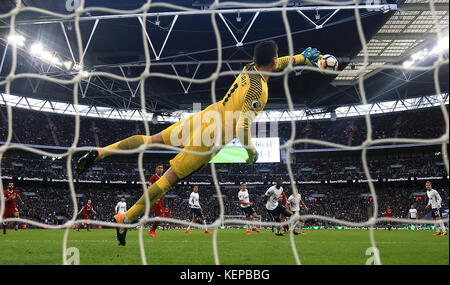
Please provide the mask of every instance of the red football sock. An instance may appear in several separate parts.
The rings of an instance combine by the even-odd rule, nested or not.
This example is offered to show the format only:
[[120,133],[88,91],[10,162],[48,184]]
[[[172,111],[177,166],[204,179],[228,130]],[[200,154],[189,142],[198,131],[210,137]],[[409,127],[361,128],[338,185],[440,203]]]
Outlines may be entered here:
[[284,231],[287,232],[289,231],[289,227],[290,226],[286,225],[284,226],[283,227]]
[[88,232],[90,228],[90,224],[87,224],[87,230]]
[[155,221],[152,226],[151,231],[155,232],[157,228],[160,223],[161,222]]
[[3,224],[3,233],[7,234],[6,233],[6,224]]

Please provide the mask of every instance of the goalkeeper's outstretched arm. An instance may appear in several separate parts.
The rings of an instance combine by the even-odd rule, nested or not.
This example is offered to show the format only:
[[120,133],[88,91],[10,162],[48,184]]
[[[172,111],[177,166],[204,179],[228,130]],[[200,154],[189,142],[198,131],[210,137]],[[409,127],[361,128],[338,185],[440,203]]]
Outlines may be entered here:
[[293,57],[288,56],[280,57],[277,59],[277,63],[274,67],[273,71],[278,71],[282,70],[288,66],[289,62],[292,58],[293,60],[292,64],[295,65],[306,65],[313,66],[313,67],[317,66],[316,61],[319,57],[320,53],[317,49],[309,47],[304,51],[300,54],[294,55]]
[[236,129],[237,136],[242,145],[246,147],[246,149],[248,156],[247,163],[252,164],[257,161],[257,152],[252,140],[251,134],[250,127],[253,121],[256,116],[256,113],[252,111],[248,111],[241,114],[237,123]]
[[258,156],[257,152],[252,140],[251,133],[251,126],[253,121],[259,112],[264,109],[266,103],[262,97],[262,87],[261,80],[259,76],[250,76],[250,85],[245,95],[243,104],[240,111],[240,115],[236,125],[236,134],[238,138],[241,143],[246,149],[248,156],[247,163],[252,164],[257,160]]

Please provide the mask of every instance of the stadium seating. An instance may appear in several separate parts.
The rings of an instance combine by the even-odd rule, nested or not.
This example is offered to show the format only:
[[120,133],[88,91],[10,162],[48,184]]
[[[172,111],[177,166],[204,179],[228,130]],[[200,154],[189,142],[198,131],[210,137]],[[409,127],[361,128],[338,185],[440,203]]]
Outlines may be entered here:
[[[347,155],[333,158],[321,157],[311,157],[295,161],[292,166],[296,181],[323,181],[319,184],[299,184],[299,188],[310,210],[307,214],[320,215],[356,222],[367,221],[367,195],[369,191],[366,183],[350,183],[365,178],[360,157]],[[65,159],[42,157],[23,152],[6,152],[2,158],[1,171],[3,177],[10,177],[18,181],[17,185],[26,204],[21,210],[21,216],[34,220],[54,224],[60,223],[74,215],[67,183],[68,176]],[[375,185],[380,205],[379,216],[388,203],[392,206],[397,217],[405,217],[411,203],[416,203],[420,214],[424,210],[425,202],[412,194],[423,192],[423,181],[414,181],[410,177],[447,177],[441,156],[430,150],[418,156],[412,151],[404,151],[404,155],[390,158],[378,155],[369,156],[369,167],[372,177],[380,182]],[[130,206],[142,193],[142,187],[136,183],[139,179],[137,161],[112,158],[99,163],[89,171],[80,176],[74,173],[80,206],[90,198],[97,212],[95,219],[109,221],[120,195],[126,194]],[[224,203],[226,215],[241,214],[238,205],[237,194],[240,181],[247,181],[251,197],[257,211],[265,221],[269,219],[260,198],[277,176],[289,181],[286,163],[277,163],[249,165],[243,164],[216,164],[219,181],[224,184]],[[13,117],[14,132],[12,141],[24,144],[67,147],[71,145],[74,137],[74,117],[18,109],[14,108]],[[374,139],[397,137],[420,138],[436,138],[443,134],[442,114],[439,108],[430,109],[395,113],[372,117]],[[301,121],[296,123],[297,133],[295,138],[307,138],[325,140],[346,145],[360,145],[366,137],[365,121],[363,117],[332,120]],[[200,183],[200,201],[209,223],[218,217],[218,204],[210,173],[210,168],[206,167],[172,190],[166,202],[172,211],[172,218],[187,219],[187,200],[191,191],[191,184]],[[142,122],[81,118],[79,146],[104,146],[127,136],[143,133],[144,127]],[[279,124],[279,134],[282,144],[290,137],[290,122]],[[144,174],[148,178],[152,175],[157,160],[144,160]],[[7,139],[7,121],[2,119],[0,127],[0,142]],[[325,148],[317,145],[297,144],[295,150]],[[159,124],[149,124],[152,134],[161,131],[167,125]],[[382,183],[388,179],[395,180],[406,179],[404,183]],[[442,188],[443,201],[448,200],[448,189]],[[345,182],[337,185],[323,184],[334,180]],[[92,180],[105,182],[98,184],[80,183]],[[308,224],[328,224],[311,219]],[[292,191],[289,185],[285,185],[288,193]],[[0,112],[6,113],[5,107],[1,107]],[[428,122],[440,122],[433,125]]]

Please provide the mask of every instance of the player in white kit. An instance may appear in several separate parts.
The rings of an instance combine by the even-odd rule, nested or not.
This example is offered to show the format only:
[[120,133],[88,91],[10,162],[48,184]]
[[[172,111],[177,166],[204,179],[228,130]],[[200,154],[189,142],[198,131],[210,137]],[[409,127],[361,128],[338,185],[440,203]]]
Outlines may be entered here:
[[115,212],[116,216],[118,214],[124,214],[127,210],[127,205],[125,201],[125,197],[121,197],[121,199],[117,204],[115,208]]
[[[190,210],[191,208],[192,223],[196,223],[198,216],[202,220],[205,227],[205,229],[204,233],[211,234],[211,233],[206,227],[206,219],[202,212],[202,209],[199,203],[199,200],[198,187],[196,184],[193,188],[193,192],[190,195],[189,202]],[[190,224],[185,232],[187,234],[191,234],[190,229],[191,225]]]
[[[408,215],[408,219],[412,219],[413,220],[418,219],[418,213],[417,209],[416,209],[414,204],[413,204],[409,207],[411,207],[409,210]],[[416,224],[412,224],[411,227],[414,230],[416,228]]]
[[[280,178],[278,178],[275,185],[272,186],[267,190],[263,199],[266,201],[266,208],[272,220],[276,222],[281,222],[280,215],[281,213],[285,217],[289,217],[292,215],[291,211],[287,209],[279,203],[282,192],[283,194],[283,189],[282,184],[283,180]],[[281,227],[277,225],[277,229],[276,236],[284,236],[281,232]]]
[[431,206],[432,214],[432,218],[435,222],[436,233],[433,235],[447,235],[446,229],[444,224],[441,219],[441,211],[440,213],[441,206],[441,202],[442,200],[439,194],[436,190],[432,189],[432,185],[430,181],[426,182],[427,195],[429,199],[426,209],[430,208]]
[[[249,222],[247,225],[247,235],[251,234],[250,228],[251,226],[251,221],[259,219],[259,218],[254,209],[253,208],[254,203],[249,201],[249,194],[244,181],[242,184],[241,182],[241,189],[238,194],[238,198],[240,203],[241,210],[243,211],[246,217]],[[253,225],[252,230],[252,231],[259,232],[261,231],[254,226]]]
[[[309,210],[305,204],[300,193],[298,191],[298,195],[293,195],[295,194],[290,195],[287,201],[290,209],[293,212],[294,216],[297,212],[299,216],[300,214],[301,216],[300,209],[300,202],[302,205],[306,212],[307,211]],[[300,225],[300,234],[305,235],[304,234],[303,228],[305,221],[304,219],[299,219],[299,221],[296,221],[292,228],[294,236],[299,234],[295,230],[297,224],[299,223]]]

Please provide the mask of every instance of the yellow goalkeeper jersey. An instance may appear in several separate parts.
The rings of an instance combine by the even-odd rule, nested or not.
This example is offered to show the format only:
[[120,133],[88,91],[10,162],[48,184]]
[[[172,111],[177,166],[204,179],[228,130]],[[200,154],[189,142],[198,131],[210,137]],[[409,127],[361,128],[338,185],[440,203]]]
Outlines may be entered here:
[[[265,107],[268,100],[268,87],[267,82],[263,76],[258,71],[254,63],[249,63],[244,68],[241,74],[235,80],[222,100],[218,102],[218,109],[222,117],[222,129],[232,128],[233,132],[231,136],[230,131],[224,135],[223,143],[227,143],[233,138],[238,137],[241,143],[253,147],[250,134],[249,127],[255,118]],[[283,69],[289,64],[290,56],[277,58],[277,64],[274,68],[275,72]],[[303,55],[295,55],[293,58],[293,65],[301,64],[305,61]],[[238,116],[239,120],[233,120],[233,125],[227,117],[227,113],[230,114],[228,118],[233,114],[235,118]]]
[[[255,63],[248,63],[243,70],[235,80],[222,100],[209,106],[202,111],[192,115],[184,120],[180,121],[169,127],[162,132],[162,136],[165,144],[169,145],[180,146],[189,151],[202,152],[206,152],[211,151],[215,141],[215,132],[217,125],[216,119],[220,116],[221,124],[220,128],[222,135],[221,144],[225,145],[234,138],[237,137],[242,144],[254,149],[250,132],[250,127],[254,119],[264,108],[268,100],[268,88],[266,80],[256,68]],[[185,178],[207,164],[214,154],[194,154],[186,152],[180,152],[170,163],[179,178]],[[273,71],[284,69],[289,63],[289,57],[283,57],[277,59],[277,64]],[[293,64],[302,64],[305,58],[301,55],[295,55]]]
[[[245,66],[242,73],[238,76],[222,100],[217,103],[217,106],[222,118],[223,143],[227,143],[233,138],[238,137],[243,145],[251,144],[251,140],[249,127],[254,119],[265,107],[268,99],[268,87],[265,79],[257,70],[254,63],[250,63]],[[248,70],[252,73],[247,73]]]

